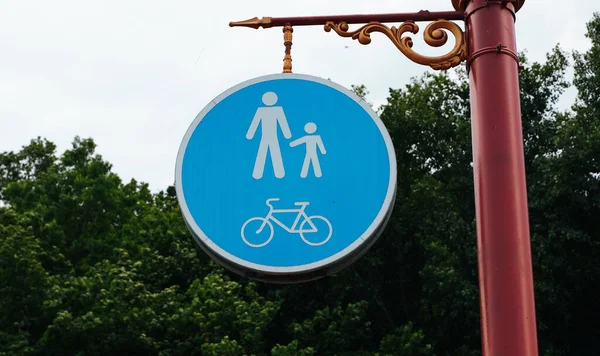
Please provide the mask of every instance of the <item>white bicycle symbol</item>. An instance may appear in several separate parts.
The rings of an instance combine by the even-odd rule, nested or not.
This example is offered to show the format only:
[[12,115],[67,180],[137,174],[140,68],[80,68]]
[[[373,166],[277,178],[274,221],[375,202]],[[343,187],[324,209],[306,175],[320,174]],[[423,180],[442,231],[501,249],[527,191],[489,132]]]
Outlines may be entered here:
[[[266,200],[266,205],[269,206],[269,211],[266,217],[253,217],[247,220],[241,227],[241,237],[246,244],[252,247],[262,247],[268,244],[272,239],[274,235],[274,228],[272,222],[274,222],[289,233],[298,233],[303,241],[307,244],[313,246],[317,246],[325,244],[331,237],[332,233],[332,226],[330,222],[322,216],[312,215],[314,216],[307,216],[305,209],[309,202],[296,202],[293,204],[300,207],[296,209],[274,209],[271,203],[273,201],[279,201],[279,198],[271,198]],[[325,223],[328,232],[325,238],[319,241],[315,242],[308,240],[305,234],[312,234],[321,231],[315,224],[318,220]],[[288,227],[272,215],[276,213],[298,213],[291,227]],[[268,229],[268,237],[263,243],[252,243],[246,238],[257,236],[262,233],[266,226]],[[307,223],[309,228],[304,229]],[[246,229],[252,236],[247,234]],[[302,222],[299,224],[301,218],[303,218]]]

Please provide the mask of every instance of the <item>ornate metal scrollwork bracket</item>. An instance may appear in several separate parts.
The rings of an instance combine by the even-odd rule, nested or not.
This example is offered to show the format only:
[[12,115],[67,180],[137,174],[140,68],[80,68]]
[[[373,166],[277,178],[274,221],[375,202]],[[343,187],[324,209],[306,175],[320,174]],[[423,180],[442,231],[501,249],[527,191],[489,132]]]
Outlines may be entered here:
[[413,40],[410,36],[401,37],[406,33],[418,34],[419,29],[418,25],[413,21],[407,21],[403,23],[398,27],[393,26],[389,27],[379,22],[370,22],[354,31],[350,31],[348,23],[342,22],[327,21],[324,26],[324,31],[329,32],[332,30],[342,37],[348,37],[353,39],[364,45],[371,43],[371,32],[379,32],[385,34],[400,51],[407,57],[414,62],[422,65],[426,65],[436,70],[445,70],[454,67],[458,65],[467,58],[466,43],[464,33],[460,27],[452,21],[444,20],[436,20],[431,23],[425,28],[424,35],[424,41],[429,45],[433,47],[440,47],[446,44],[448,40],[448,35],[447,31],[451,32],[455,38],[455,45],[451,51],[441,56],[433,57],[421,55],[413,50]]

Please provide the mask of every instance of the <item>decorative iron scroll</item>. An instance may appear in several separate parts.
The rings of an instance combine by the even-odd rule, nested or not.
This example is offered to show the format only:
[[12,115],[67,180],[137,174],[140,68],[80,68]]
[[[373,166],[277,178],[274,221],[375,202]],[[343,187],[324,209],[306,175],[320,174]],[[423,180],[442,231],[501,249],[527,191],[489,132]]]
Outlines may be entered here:
[[379,22],[371,22],[353,31],[349,31],[349,25],[345,22],[336,23],[332,21],[327,21],[324,26],[324,31],[329,32],[332,30],[342,37],[349,37],[364,45],[371,43],[371,32],[379,32],[385,34],[404,55],[414,62],[419,64],[426,65],[436,70],[445,70],[457,66],[467,58],[465,36],[462,30],[458,25],[451,21],[445,20],[436,20],[428,25],[425,29],[424,34],[424,41],[429,45],[433,47],[440,47],[446,44],[448,39],[448,34],[446,30],[452,33],[455,38],[456,42],[452,50],[445,55],[434,57],[425,56],[418,53],[413,50],[413,42],[412,38],[408,36],[402,37],[403,34],[409,32],[413,34],[417,34],[419,30],[418,25],[412,21],[407,21],[403,23],[397,28],[395,26],[389,27]]

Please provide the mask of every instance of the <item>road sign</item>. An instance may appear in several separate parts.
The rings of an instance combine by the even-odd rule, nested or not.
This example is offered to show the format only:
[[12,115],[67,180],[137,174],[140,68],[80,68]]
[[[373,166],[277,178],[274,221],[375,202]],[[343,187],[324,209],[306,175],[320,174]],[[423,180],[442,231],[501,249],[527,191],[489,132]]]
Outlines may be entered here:
[[287,283],[315,279],[335,272],[356,260],[373,244],[387,223],[395,200],[396,162],[392,141],[384,125],[367,103],[349,90],[326,79],[301,74],[275,74],[260,77],[241,83],[218,96],[199,113],[186,133],[180,147],[176,164],[176,187],[178,200],[189,229],[200,245],[209,255],[226,267],[240,274],[259,280]]

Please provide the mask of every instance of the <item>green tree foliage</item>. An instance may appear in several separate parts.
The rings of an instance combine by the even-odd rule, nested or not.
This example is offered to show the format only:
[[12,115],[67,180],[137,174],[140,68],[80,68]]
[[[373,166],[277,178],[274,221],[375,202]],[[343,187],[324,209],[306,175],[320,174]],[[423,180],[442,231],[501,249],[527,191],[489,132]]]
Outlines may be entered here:
[[[76,138],[71,148],[59,155],[54,144],[38,137],[18,152],[0,153],[0,355],[373,355],[480,355],[480,337],[468,83],[464,71],[455,76],[446,73],[426,74],[400,89],[391,89],[387,103],[379,111],[393,139],[398,160],[397,202],[388,227],[370,253],[337,275],[302,285],[278,286],[252,282],[228,272],[210,260],[195,243],[183,222],[173,187],[151,194],[147,185],[133,180],[126,184],[111,170],[112,166],[96,153],[93,140]],[[595,355],[600,347],[598,296],[594,291],[600,280],[600,112],[600,15],[595,15],[588,25],[591,50],[573,55],[574,81],[579,96],[571,111],[561,112],[555,106],[561,93],[571,85],[564,77],[570,63],[568,55],[556,47],[542,63],[529,63],[522,54],[520,80],[540,351],[541,355]],[[363,85],[351,88],[364,99],[369,92]]]

